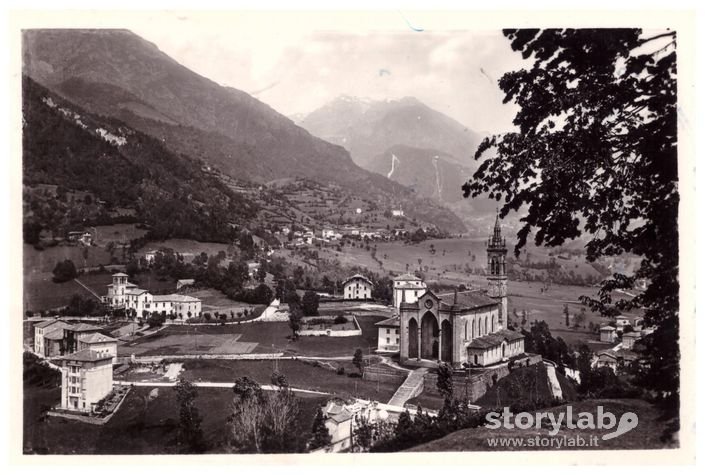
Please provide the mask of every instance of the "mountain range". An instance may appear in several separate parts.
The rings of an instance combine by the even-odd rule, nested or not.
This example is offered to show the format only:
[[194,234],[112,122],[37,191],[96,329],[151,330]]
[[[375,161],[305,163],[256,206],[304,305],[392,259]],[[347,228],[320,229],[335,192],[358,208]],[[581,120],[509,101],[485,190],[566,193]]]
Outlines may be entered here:
[[[365,169],[385,176],[410,188],[420,195],[431,198],[453,210],[464,222],[471,231],[478,230],[492,220],[497,202],[483,198],[463,199],[461,186],[475,171],[479,164],[473,157],[482,136],[448,116],[411,97],[394,100],[379,101],[342,95],[307,115],[292,117],[300,125],[313,134],[347,149],[355,162]],[[478,218],[482,222],[478,228]]]
[[170,153],[208,164],[219,172],[240,180],[263,183],[281,178],[300,177],[334,183],[390,206],[403,206],[408,216],[450,232],[463,232],[467,228],[456,215],[435,201],[379,174],[363,169],[354,162],[345,148],[313,135],[267,105],[239,90],[222,86],[190,70],[159,50],[155,45],[126,30],[26,30],[23,35],[23,72],[32,80],[89,113],[117,120],[129,127],[155,139]]

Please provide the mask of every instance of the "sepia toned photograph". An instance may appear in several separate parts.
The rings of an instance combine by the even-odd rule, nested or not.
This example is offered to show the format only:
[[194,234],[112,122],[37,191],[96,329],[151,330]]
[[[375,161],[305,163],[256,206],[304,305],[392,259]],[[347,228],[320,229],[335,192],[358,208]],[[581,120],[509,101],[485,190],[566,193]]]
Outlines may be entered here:
[[694,276],[684,279],[684,160],[695,160],[684,153],[683,120],[682,50],[692,36],[682,34],[678,22],[621,22],[618,26],[544,26],[511,20],[504,23],[439,23],[439,16],[410,11],[376,12],[383,27],[348,12],[142,12],[68,25],[45,16],[18,29],[14,54],[18,59],[17,133],[21,156],[21,306],[21,361],[21,443],[23,455],[116,455],[309,454],[323,458],[341,454],[645,451],[667,457],[692,437],[691,421],[684,427],[683,404],[694,399],[693,385],[683,386],[684,325],[694,327],[694,306],[683,307],[682,292],[694,292]]

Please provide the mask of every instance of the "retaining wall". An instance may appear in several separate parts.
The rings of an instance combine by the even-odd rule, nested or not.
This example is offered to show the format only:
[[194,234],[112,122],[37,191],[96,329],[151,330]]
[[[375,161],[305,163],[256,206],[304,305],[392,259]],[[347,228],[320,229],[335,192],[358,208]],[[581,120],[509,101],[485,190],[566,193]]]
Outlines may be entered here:
[[396,384],[400,384],[404,382],[408,374],[407,373],[388,368],[376,366],[365,367],[363,374],[363,379],[366,380],[373,381],[388,382]]

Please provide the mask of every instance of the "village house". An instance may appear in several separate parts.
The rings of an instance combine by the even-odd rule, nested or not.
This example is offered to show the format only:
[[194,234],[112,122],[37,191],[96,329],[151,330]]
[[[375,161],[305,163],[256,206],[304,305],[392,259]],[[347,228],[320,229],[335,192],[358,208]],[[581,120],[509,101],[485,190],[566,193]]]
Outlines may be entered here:
[[346,300],[358,300],[371,299],[372,297],[373,283],[363,275],[357,274],[343,281],[343,298]]
[[181,288],[186,287],[193,286],[196,280],[192,279],[178,279],[176,285],[176,290],[180,290]]
[[79,346],[78,341],[80,337],[89,335],[94,333],[98,333],[101,329],[100,327],[84,323],[78,323],[63,329],[64,335],[63,342],[65,354],[69,354],[79,350]]
[[[108,286],[108,294],[102,300],[114,309],[122,309],[126,311],[134,311],[135,315],[140,318],[155,311],[166,316],[174,315],[176,320],[182,321],[190,317],[201,315],[201,300],[194,297],[179,294],[155,295],[144,289],[140,289],[134,284],[127,281],[127,275],[123,273],[115,273],[113,277],[113,283]],[[167,319],[166,324],[173,320]]]
[[381,321],[375,324],[378,329],[378,339],[377,352],[398,352],[400,347],[400,320],[398,316],[397,316]]
[[357,400],[351,403],[347,403],[337,400],[333,400],[328,402],[323,411],[326,427],[331,437],[331,443],[322,451],[335,453],[342,452],[348,452],[352,450],[353,446],[353,434],[361,418],[365,418],[369,422],[373,423],[386,420],[389,416],[388,412],[384,409],[377,408],[377,402],[372,402]]
[[93,241],[93,234],[89,231],[70,231],[67,235],[68,240],[71,242],[77,242],[86,246],[90,246]]
[[424,281],[420,278],[412,274],[404,274],[393,278],[393,304],[398,313],[402,301],[409,303],[413,303],[417,301],[419,296],[423,294],[428,289]]
[[402,300],[399,304],[400,330],[400,361],[410,365],[433,366],[444,361],[456,368],[471,366],[489,366],[524,354],[524,339],[523,334],[503,328],[507,321],[507,305],[506,242],[502,239],[500,223],[497,216],[493,233],[487,243],[488,265],[488,291],[476,290],[439,295],[427,290],[411,302],[405,300],[406,293],[401,294]]
[[622,332],[625,326],[631,326],[631,321],[628,317],[620,316],[615,319],[616,330]]
[[87,349],[96,353],[100,356],[111,356],[113,365],[116,361],[117,357],[117,339],[98,333],[82,334],[77,338],[78,342],[78,349],[79,351]]
[[638,361],[638,354],[630,349],[618,348],[620,349],[609,349],[601,351],[596,354],[596,359],[593,364],[596,368],[609,367],[617,374],[621,373],[631,364]]
[[37,355],[46,356],[50,356],[46,348],[46,337],[52,334],[52,339],[49,341],[56,341],[53,336],[60,333],[61,337],[59,340],[63,339],[63,329],[72,326],[68,323],[59,319],[53,320],[46,320],[36,324],[34,327],[34,351]]
[[113,375],[112,356],[106,354],[102,355],[90,349],[85,349],[68,355],[59,357],[55,360],[61,367],[62,388],[61,393],[61,409],[85,412],[91,412],[95,409],[95,405],[111,392],[113,384]]
[[641,332],[629,332],[622,335],[622,348],[627,349],[631,349],[634,345],[641,337]]
[[609,325],[607,325],[600,328],[600,341],[602,342],[613,343],[616,338],[616,329]]

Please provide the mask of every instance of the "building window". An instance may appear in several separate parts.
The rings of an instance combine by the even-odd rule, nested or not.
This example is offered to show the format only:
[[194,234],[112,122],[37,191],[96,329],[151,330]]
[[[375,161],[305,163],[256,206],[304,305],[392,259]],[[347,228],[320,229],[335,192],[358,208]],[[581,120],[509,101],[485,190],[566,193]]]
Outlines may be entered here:
[[390,342],[390,338],[386,338],[386,343],[389,344]]

